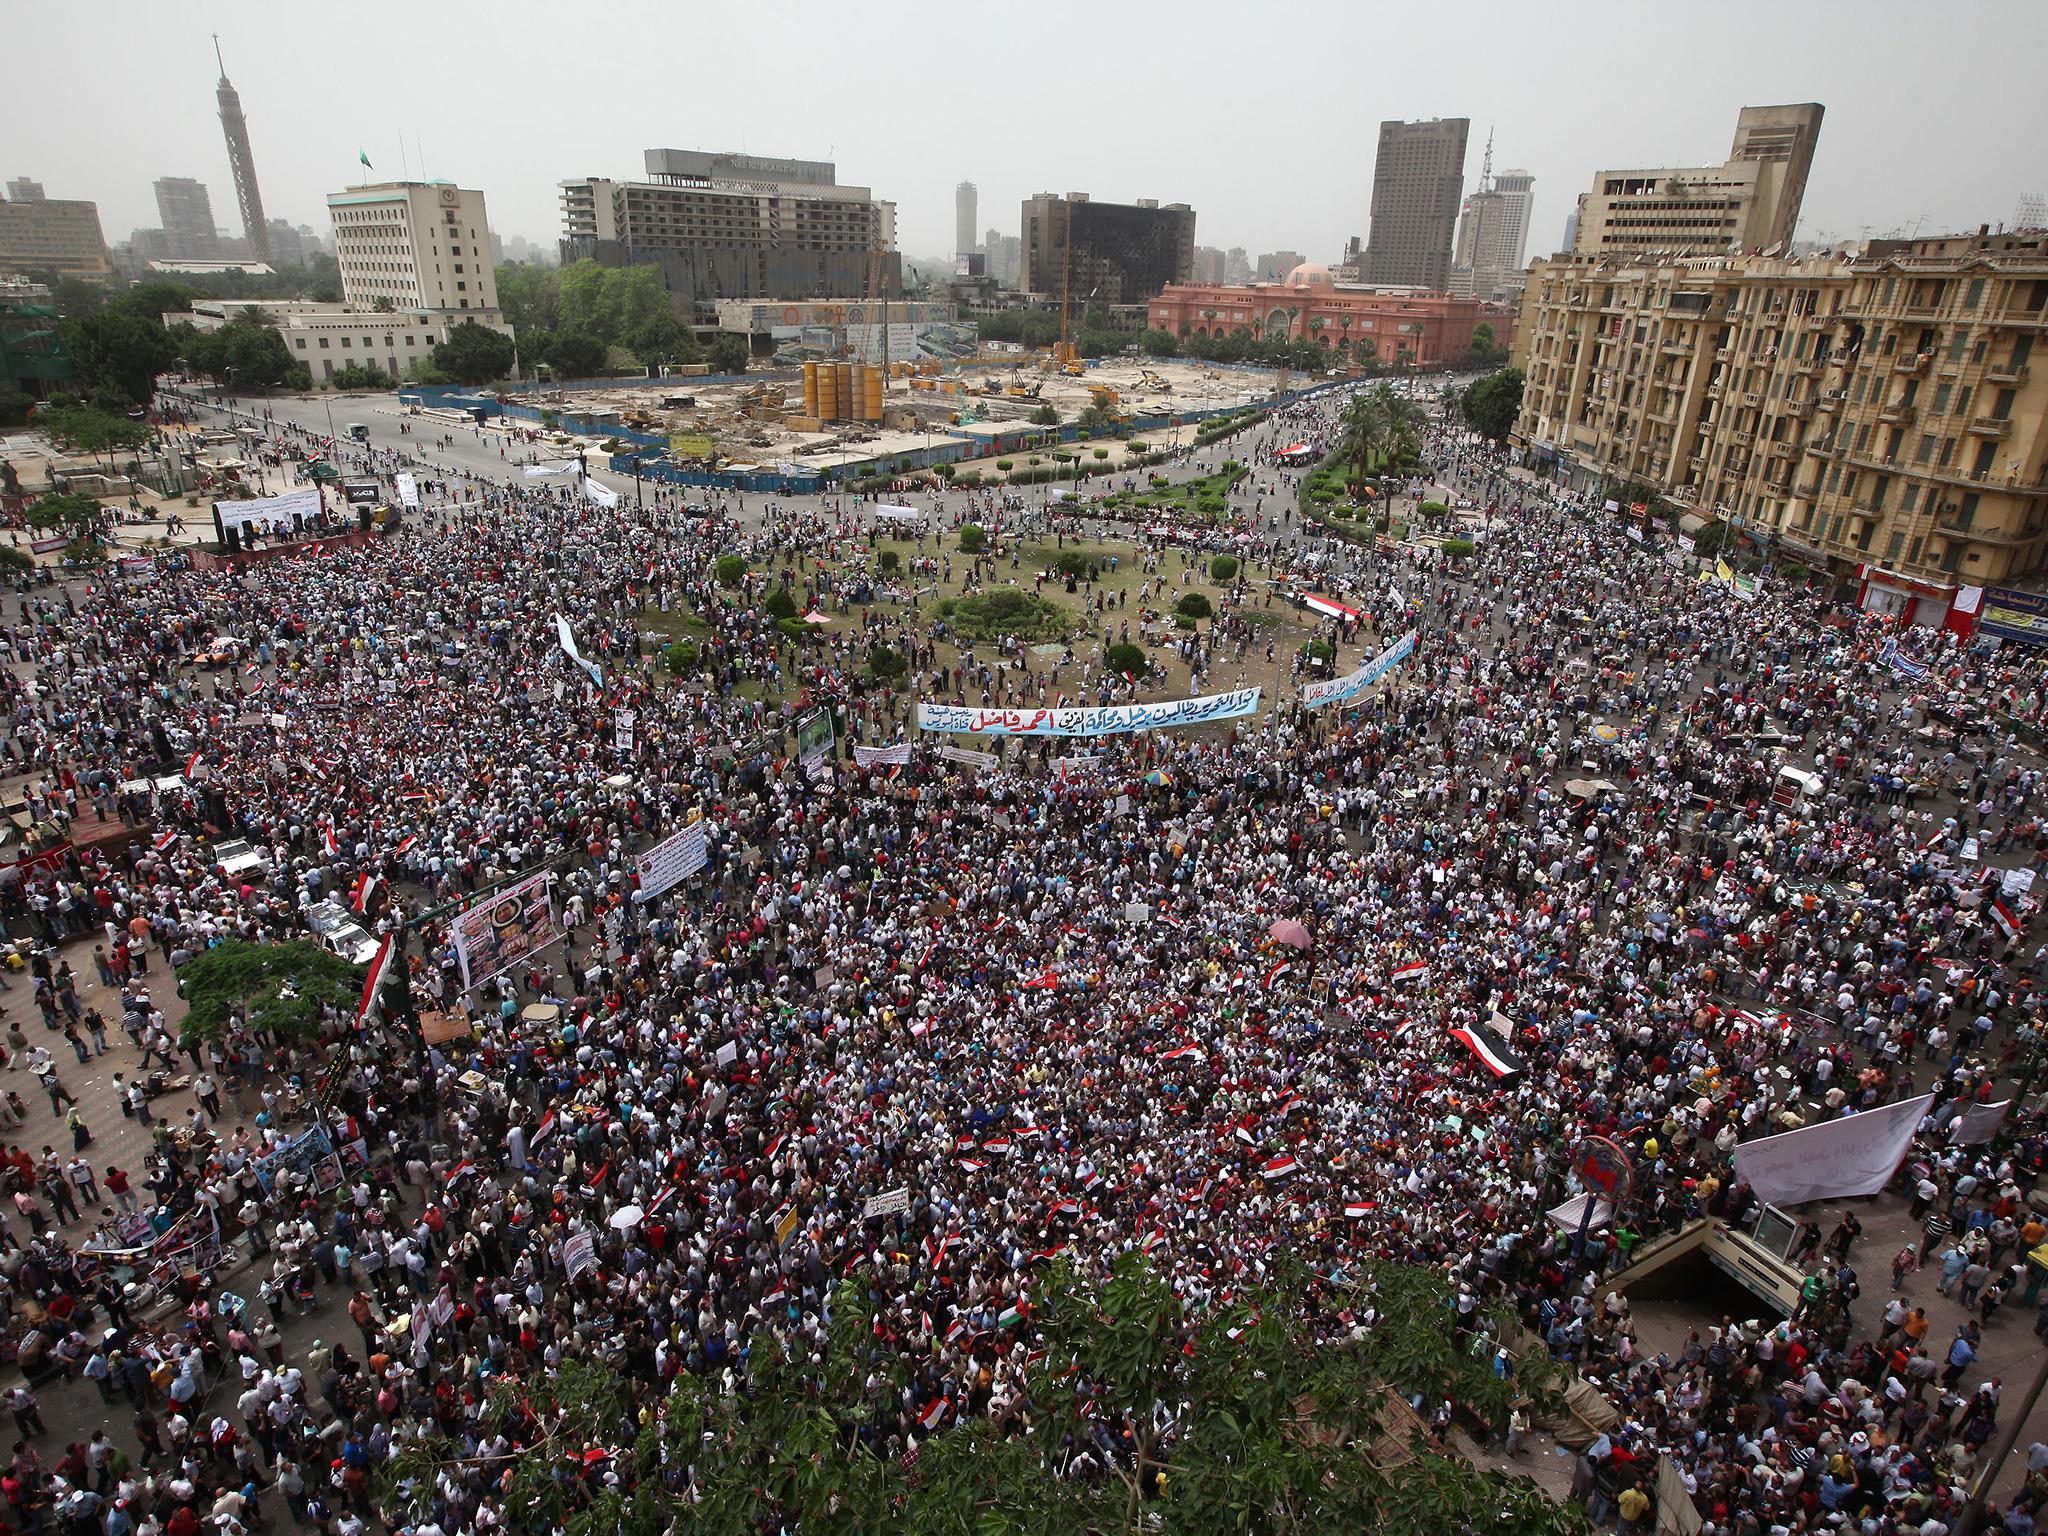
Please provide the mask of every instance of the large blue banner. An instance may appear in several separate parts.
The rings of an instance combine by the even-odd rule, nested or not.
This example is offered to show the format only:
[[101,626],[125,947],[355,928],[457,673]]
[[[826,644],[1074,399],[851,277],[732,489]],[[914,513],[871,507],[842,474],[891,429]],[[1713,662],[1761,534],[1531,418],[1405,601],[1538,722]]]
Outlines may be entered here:
[[918,725],[921,730],[986,736],[1017,735],[1088,737],[1203,724],[1248,716],[1256,712],[1261,690],[1253,688],[1174,701],[1116,706],[1045,709],[984,709],[928,703],[918,705]]
[[1313,709],[1344,702],[1362,693],[1413,652],[1418,634],[1412,629],[1379,656],[1346,676],[1308,685],[1303,689],[1302,700],[1304,707]]

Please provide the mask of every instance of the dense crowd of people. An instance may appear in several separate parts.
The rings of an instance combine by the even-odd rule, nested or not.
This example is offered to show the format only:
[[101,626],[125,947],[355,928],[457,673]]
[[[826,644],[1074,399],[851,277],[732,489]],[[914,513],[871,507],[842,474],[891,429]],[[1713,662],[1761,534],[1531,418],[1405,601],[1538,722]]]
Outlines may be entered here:
[[[1123,617],[1100,573],[1074,581],[1091,633],[1059,654],[963,645],[905,596],[935,576],[1030,584],[1012,536],[979,557],[946,542],[966,519],[1094,547],[1111,529],[1089,506],[920,491],[910,526],[859,500],[588,502],[570,481],[499,484],[459,475],[407,532],[368,545],[211,571],[164,559],[151,579],[26,595],[8,618],[9,758],[38,822],[150,821],[172,834],[30,871],[0,901],[39,937],[27,1040],[62,1028],[83,1062],[108,1032],[67,983],[87,944],[144,1064],[189,1061],[202,1107],[169,1114],[142,1186],[153,1239],[197,1211],[252,1254],[268,1318],[196,1309],[173,1345],[121,1351],[132,1295],[78,1278],[75,1227],[43,1212],[72,1176],[29,1161],[10,1286],[57,1358],[133,1408],[133,1437],[99,1435],[44,1467],[31,1393],[5,1488],[13,1507],[114,1536],[249,1524],[262,1487],[328,1531],[525,1529],[502,1488],[522,1427],[486,1423],[477,1381],[598,1358],[649,1402],[679,1372],[744,1392],[757,1339],[821,1350],[837,1282],[863,1276],[914,1373],[878,1437],[897,1450],[970,1415],[1013,1422],[1028,1398],[1033,1277],[1057,1254],[1092,1276],[1141,1249],[1195,1311],[1303,1254],[1324,1286],[1388,1260],[1444,1270],[1463,1316],[1509,1315],[1603,1390],[1617,1419],[1580,1457],[1577,1496],[1633,1530],[1651,1517],[1667,1459],[1711,1533],[1949,1531],[2008,1405],[2005,1384],[1974,1369],[1982,1329],[2011,1327],[2044,1226],[2029,1202],[2048,1143],[2028,1100],[1983,1144],[1955,1139],[1961,1111],[2003,1098],[2036,1057],[2041,949],[1989,915],[2000,867],[2048,862],[2040,761],[2014,734],[2041,694],[2039,664],[1978,642],[1897,629],[1796,583],[1766,580],[1752,602],[1447,430],[1426,445],[1441,483],[1485,494],[1474,556],[1322,539],[1301,520],[1277,445],[1334,442],[1341,400],[1295,404],[1233,450],[1252,464],[1224,531],[1137,544],[1148,596],[1225,546],[1247,561],[1210,631],[1159,658],[1166,686],[1265,686],[1259,714],[1191,735],[982,739],[993,768],[933,753],[859,767],[845,749],[906,741],[916,699],[995,707],[1124,702],[1138,690],[1095,655]],[[1952,1341],[1882,1285],[1850,1215],[1812,1238],[1810,1294],[1782,1325],[1732,1320],[1654,1353],[1601,1281],[1641,1243],[1704,1215],[1739,1225],[1757,1204],[1730,1164],[1742,1141],[1934,1090],[1906,1175],[1925,1240],[1892,1264],[1892,1292],[1940,1277],[1975,1314]],[[291,937],[326,899],[406,938],[409,990],[468,1029],[418,1050],[386,991],[367,1026],[334,1009],[326,1042],[176,1038],[150,991],[218,940]],[[1278,592],[1316,590],[1352,611],[1327,631],[1359,658],[1414,630],[1413,658],[1346,708],[1302,709],[1297,666],[1256,656]],[[563,940],[465,983],[448,914],[543,868]],[[1627,1149],[1634,1189],[1613,1223],[1575,1231],[1547,1214],[1578,1188],[1571,1150],[1593,1136]],[[651,901],[635,900],[635,855],[702,814],[705,868]],[[452,1438],[466,1459],[377,1502],[379,1468],[425,1434]],[[827,772],[795,761],[794,717],[814,704],[836,716],[840,748]],[[345,1307],[352,1327],[294,1359],[281,1331],[310,1306]],[[336,1178],[277,1159],[316,1114],[332,1130]],[[793,646],[769,607],[777,589],[832,622]],[[2011,1536],[2031,1536],[2039,1486],[2030,1481],[1993,1511]],[[247,839],[260,867],[226,876],[208,834]],[[111,1343],[64,1324],[82,1296],[109,1312]],[[862,675],[874,643],[907,659],[899,680]],[[1885,643],[1905,641],[1928,670],[1908,681]],[[37,1066],[59,1114],[61,1046]],[[1780,804],[1781,767],[1813,776]],[[566,617],[587,672],[557,642]]]

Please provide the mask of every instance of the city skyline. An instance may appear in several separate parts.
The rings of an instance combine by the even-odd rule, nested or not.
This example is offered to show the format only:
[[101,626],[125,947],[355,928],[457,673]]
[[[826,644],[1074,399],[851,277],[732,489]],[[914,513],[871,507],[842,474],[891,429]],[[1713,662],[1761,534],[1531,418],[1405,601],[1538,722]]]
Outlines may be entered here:
[[[1445,59],[1454,34],[1489,38],[1453,70],[1405,72],[1389,86],[1320,103],[1313,119],[1327,148],[1290,172],[1228,112],[1177,112],[1176,103],[1246,89],[1234,58],[1198,48],[1185,6],[1161,51],[1157,5],[1087,13],[1103,44],[1068,63],[1074,101],[1116,96],[1177,123],[1175,133],[1105,138],[1078,114],[1040,113],[1028,134],[992,134],[938,156],[884,113],[803,114],[802,102],[843,91],[830,60],[857,43],[844,13],[798,1],[766,25],[709,19],[711,45],[782,61],[791,106],[763,125],[741,70],[709,79],[686,113],[657,84],[653,50],[625,50],[613,66],[617,112],[494,136],[472,132],[475,103],[463,93],[421,93],[401,75],[367,77],[350,90],[347,110],[301,111],[305,36],[250,4],[223,4],[201,28],[177,16],[88,2],[65,12],[24,12],[17,25],[29,50],[58,54],[86,28],[118,25],[133,46],[95,57],[99,88],[147,107],[152,141],[146,158],[73,109],[64,71],[35,71],[12,93],[16,157],[5,173],[38,178],[54,196],[95,201],[110,232],[154,224],[153,179],[177,173],[225,190],[232,185],[213,88],[218,75],[209,30],[218,27],[262,173],[266,209],[295,223],[319,224],[325,195],[365,177],[357,152],[367,152],[376,177],[444,177],[488,192],[499,234],[551,246],[560,233],[556,184],[565,177],[629,175],[648,142],[835,160],[843,177],[898,205],[898,249],[907,256],[941,257],[955,244],[956,184],[973,181],[983,217],[1043,191],[1132,189],[1195,208],[1204,245],[1302,249],[1313,262],[1334,263],[1349,236],[1367,234],[1378,122],[1462,116],[1494,126],[1499,159],[1535,176],[1529,257],[1543,255],[1594,171],[1605,165],[1692,165],[1720,156],[1733,115],[1746,103],[1815,100],[1828,109],[1797,238],[1830,241],[2001,224],[2038,180],[2017,147],[2039,141],[2048,113],[2021,73],[2032,48],[1976,49],[1975,28],[1942,30],[1915,44],[1915,96],[1933,132],[1893,135],[1899,75],[1880,44],[1845,46],[1834,17],[1737,1],[1727,26],[1702,32],[1680,20],[1597,3],[1581,9],[1564,41],[1545,17],[1486,0],[1453,22],[1440,15],[1331,13],[1322,26],[1331,57],[1359,48]],[[547,24],[547,12],[515,0],[483,38],[455,17],[372,3],[365,19],[400,18],[421,48],[456,50],[483,78],[525,68],[522,35]],[[896,57],[922,117],[971,123],[987,104],[974,72],[944,68],[972,38],[904,36]],[[2048,31],[2039,11],[1993,0],[1972,15],[2007,34]],[[1140,44],[1168,81],[1152,98],[1125,78],[1124,62]],[[1637,67],[1682,46],[1695,89],[1674,91],[1664,71]],[[1859,14],[1859,36],[1882,37],[1906,7],[1880,3]],[[662,13],[641,4],[606,7],[622,26],[662,24]],[[1555,107],[1579,69],[1591,103],[1564,113]],[[64,132],[27,134],[27,123],[61,121]],[[1476,187],[1476,155],[1466,163],[1465,191]],[[1753,46],[1767,19],[1773,46]]]

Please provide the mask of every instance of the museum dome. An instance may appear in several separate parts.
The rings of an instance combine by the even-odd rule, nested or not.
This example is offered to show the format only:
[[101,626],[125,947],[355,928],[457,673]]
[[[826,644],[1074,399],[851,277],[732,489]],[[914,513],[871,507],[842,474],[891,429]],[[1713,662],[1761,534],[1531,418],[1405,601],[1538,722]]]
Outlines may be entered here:
[[1288,288],[1334,288],[1334,279],[1329,269],[1320,263],[1309,262],[1297,266],[1288,273],[1284,281]]

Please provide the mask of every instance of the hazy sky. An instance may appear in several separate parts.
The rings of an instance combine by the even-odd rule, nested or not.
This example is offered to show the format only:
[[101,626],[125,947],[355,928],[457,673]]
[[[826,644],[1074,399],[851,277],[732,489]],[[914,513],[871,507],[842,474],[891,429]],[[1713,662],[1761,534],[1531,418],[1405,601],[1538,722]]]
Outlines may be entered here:
[[1741,105],[1816,100],[1827,108],[1799,235],[1840,239],[1922,225],[1929,232],[2010,220],[2020,192],[2048,190],[2048,102],[2037,76],[2048,49],[2048,3],[1998,0],[1955,5],[1738,0],[1706,9],[1584,0],[1283,6],[1045,0],[1029,7],[632,3],[450,5],[359,0],[341,6],[71,2],[10,8],[8,89],[0,104],[0,178],[38,178],[51,196],[95,199],[110,244],[158,221],[150,182],[180,174],[209,184],[217,223],[241,233],[214,100],[213,30],[248,119],[267,214],[325,229],[324,194],[362,178],[356,151],[367,150],[379,177],[424,171],[484,190],[495,231],[551,243],[559,233],[556,181],[579,175],[639,176],[645,146],[722,149],[836,160],[840,177],[898,203],[900,247],[910,255],[951,254],[955,183],[979,185],[980,226],[1017,232],[1019,200],[1039,190],[1192,203],[1200,244],[1336,258],[1347,235],[1366,235],[1376,126],[1381,119],[1466,115],[1473,125],[1465,179],[1474,185],[1488,126],[1496,133],[1495,165],[1535,174],[1531,254],[1553,249],[1575,198],[1598,167],[1720,163]]

